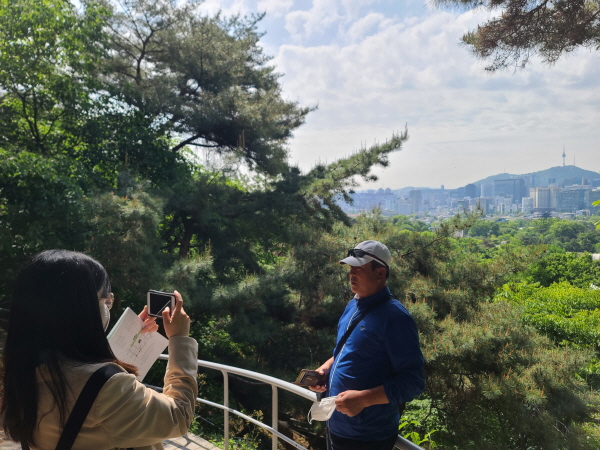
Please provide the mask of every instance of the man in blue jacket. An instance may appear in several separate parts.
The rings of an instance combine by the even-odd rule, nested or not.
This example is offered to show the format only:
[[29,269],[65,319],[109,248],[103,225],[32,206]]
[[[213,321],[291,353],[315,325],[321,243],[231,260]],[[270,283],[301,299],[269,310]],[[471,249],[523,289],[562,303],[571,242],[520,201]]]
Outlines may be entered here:
[[[397,437],[400,415],[399,406],[413,399],[424,390],[423,357],[420,349],[417,328],[411,316],[401,303],[394,299],[387,286],[392,257],[387,247],[378,241],[368,240],[356,245],[340,263],[350,265],[350,288],[356,295],[348,304],[338,323],[337,345],[333,356],[316,370],[329,377],[326,385],[310,388],[319,392],[327,392],[327,396],[336,396],[336,410],[328,421],[327,442],[329,450],[392,450]],[[344,344],[343,335],[354,326]]]

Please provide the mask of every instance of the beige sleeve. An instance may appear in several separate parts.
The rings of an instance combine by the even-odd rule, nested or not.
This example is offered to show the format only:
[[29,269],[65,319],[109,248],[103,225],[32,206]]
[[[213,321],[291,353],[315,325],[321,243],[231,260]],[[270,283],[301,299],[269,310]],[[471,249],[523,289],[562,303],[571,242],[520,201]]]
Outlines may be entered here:
[[94,405],[94,417],[107,435],[110,447],[136,447],[154,444],[163,440],[184,435],[193,419],[195,402],[197,395],[197,342],[192,338],[174,335],[169,341],[169,360],[164,380],[164,393],[159,393],[146,387],[135,379],[131,374],[116,374],[107,382],[99,394]]

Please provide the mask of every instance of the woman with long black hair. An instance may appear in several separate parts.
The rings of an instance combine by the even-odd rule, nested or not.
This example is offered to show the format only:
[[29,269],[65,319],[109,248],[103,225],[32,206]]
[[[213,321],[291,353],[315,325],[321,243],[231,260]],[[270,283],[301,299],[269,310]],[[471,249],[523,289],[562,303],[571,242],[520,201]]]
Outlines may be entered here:
[[[109,317],[108,308],[112,301],[108,276],[101,264],[85,254],[64,250],[49,250],[38,254],[21,269],[15,284],[3,357],[3,397],[0,416],[4,430],[10,438],[22,444],[23,448],[55,450],[81,392],[94,373],[109,370],[117,373],[109,377],[98,393],[78,432],[71,448],[84,450],[124,448],[162,449],[161,441],[185,434],[193,418],[197,387],[197,342],[189,336],[190,320],[183,308],[181,295],[175,291],[176,305],[173,311],[166,310],[163,314],[165,332],[169,340],[169,360],[164,381],[164,393],[157,393],[137,381],[135,367],[116,360],[105,335]],[[157,328],[144,310],[140,316],[151,332]]]

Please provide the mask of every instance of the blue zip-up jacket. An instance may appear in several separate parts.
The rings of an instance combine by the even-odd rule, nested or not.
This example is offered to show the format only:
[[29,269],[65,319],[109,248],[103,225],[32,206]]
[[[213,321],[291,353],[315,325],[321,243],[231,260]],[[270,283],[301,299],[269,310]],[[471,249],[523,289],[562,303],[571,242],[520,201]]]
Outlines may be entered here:
[[328,427],[333,434],[345,438],[367,441],[387,439],[397,432],[400,417],[399,404],[410,401],[424,391],[423,358],[420,348],[416,324],[404,306],[392,297],[387,287],[371,296],[359,299],[355,298],[349,302],[338,323],[337,342],[341,339],[353,319],[359,315],[361,310],[384,296],[390,298],[374,309],[357,325],[338,354],[335,358],[329,374],[328,395],[333,396],[348,390],[364,390],[383,385],[389,404],[369,406],[356,416],[350,417],[335,410],[328,422]]

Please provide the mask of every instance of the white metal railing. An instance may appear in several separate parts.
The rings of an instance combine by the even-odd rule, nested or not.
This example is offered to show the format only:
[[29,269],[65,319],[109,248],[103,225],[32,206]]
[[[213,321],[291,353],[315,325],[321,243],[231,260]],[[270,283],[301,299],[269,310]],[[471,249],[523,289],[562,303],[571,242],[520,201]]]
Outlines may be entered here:
[[[307,450],[307,449],[278,431],[278,388],[283,389],[313,402],[317,402],[317,394],[311,391],[282,380],[266,375],[235,367],[202,360],[197,360],[198,366],[219,371],[223,374],[224,390],[224,398],[223,405],[199,398],[195,399],[201,403],[224,410],[224,450],[229,450],[229,414],[232,413],[268,431],[272,434],[272,450],[277,450],[278,446],[278,439],[281,439],[300,450]],[[229,390],[228,375],[229,373],[263,382],[270,385],[272,389],[272,427],[260,422],[255,419],[229,407]],[[400,436],[399,435],[394,447],[403,450],[424,450],[423,448]],[[169,360],[169,355],[162,353],[158,359],[165,360]]]

